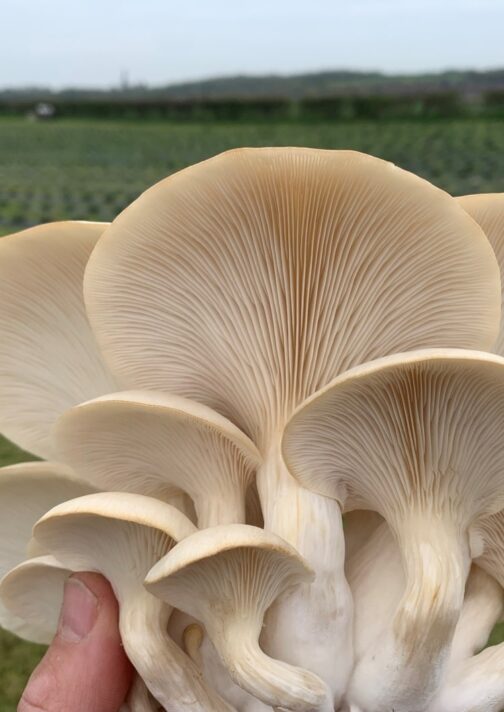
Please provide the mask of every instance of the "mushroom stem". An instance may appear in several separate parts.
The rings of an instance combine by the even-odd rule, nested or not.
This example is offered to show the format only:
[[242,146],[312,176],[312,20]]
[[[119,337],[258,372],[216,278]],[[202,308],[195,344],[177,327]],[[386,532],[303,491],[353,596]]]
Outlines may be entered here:
[[303,489],[286,469],[278,446],[273,448],[258,474],[257,483],[264,515],[264,528],[277,534],[293,546],[304,557],[315,572],[315,581],[310,584],[301,584],[294,590],[280,597],[269,609],[261,641],[269,654],[294,665],[309,669],[323,679],[329,687],[337,707],[346,687],[353,662],[352,616],[353,608],[351,593],[344,572],[345,544],[340,506],[336,501]]
[[245,491],[241,488],[237,486],[230,486],[228,492],[219,491],[217,496],[213,497],[203,496],[195,501],[198,525],[200,529],[227,524],[244,523],[246,518],[245,507]]
[[476,565],[473,565],[467,582],[463,608],[453,639],[448,666],[450,670],[457,666],[460,662],[474,655],[485,647],[494,626],[502,617],[504,602],[504,593],[498,582]]
[[326,686],[315,674],[271,658],[262,651],[258,643],[258,639],[262,621],[258,619],[246,627],[242,618],[232,622],[229,618],[224,626],[219,626],[219,620],[215,621],[216,625],[214,630],[208,629],[209,637],[214,641],[216,648],[232,679],[246,691],[266,704],[276,707],[279,699],[283,700],[281,709],[291,710],[295,712],[333,712],[334,707]]
[[425,710],[439,689],[446,666],[455,629],[463,605],[465,585],[470,566],[469,542],[461,527],[440,516],[423,516],[419,513],[399,522],[389,522],[397,538],[401,553],[406,580],[405,592],[398,606],[390,630],[384,633],[357,665],[353,674],[348,695],[350,701],[366,711],[379,712],[419,712]]
[[171,608],[143,590],[139,590],[137,594],[120,601],[120,631],[126,653],[153,696],[163,706],[171,712],[184,712],[189,708],[195,712],[221,712],[231,710],[221,698],[205,684],[200,671],[167,634],[167,629]]
[[435,701],[430,708],[430,712],[465,712],[469,710],[473,712],[500,712],[504,706],[504,643],[486,649],[477,655],[459,663],[459,664],[448,677]]

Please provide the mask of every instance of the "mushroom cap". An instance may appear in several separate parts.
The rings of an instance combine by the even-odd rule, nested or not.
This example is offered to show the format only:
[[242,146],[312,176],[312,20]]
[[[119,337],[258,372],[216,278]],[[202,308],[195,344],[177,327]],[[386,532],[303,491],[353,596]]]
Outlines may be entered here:
[[289,470],[303,485],[320,493],[338,499],[348,509],[368,508],[376,510],[392,523],[425,508],[435,516],[451,516],[458,525],[467,527],[478,517],[495,512],[504,507],[504,438],[504,359],[496,355],[480,352],[435,349],[394,355],[355,368],[342,375],[309,399],[297,410],[286,428],[283,440],[283,454]]
[[296,405],[347,368],[381,355],[416,348],[440,346],[488,349],[495,340],[500,316],[500,278],[495,256],[481,229],[450,196],[421,179],[382,160],[354,152],[291,148],[246,149],[230,151],[171,176],[144,193],[113,222],[98,244],[85,272],[85,299],[93,329],[113,371],[133,387],[177,393],[209,405],[233,421],[264,449],[269,444],[272,431],[281,427]]
[[504,512],[502,510],[488,517],[484,517],[477,522],[474,527],[474,532],[481,538],[483,545],[483,553],[476,559],[476,563],[499,583],[502,588],[504,588]]
[[302,582],[308,582],[313,579],[313,572],[292,546],[273,533],[241,523],[213,527],[197,532],[179,543],[151,569],[145,581],[146,588],[158,597],[199,620],[224,618],[232,611],[233,615],[247,614],[260,617],[271,604],[281,593]]
[[252,480],[261,459],[257,449],[244,433],[218,413],[203,405],[178,396],[144,391],[108,395],[78,406],[65,413],[58,422],[55,433],[58,450],[63,460],[70,464],[88,481],[99,484],[104,489],[136,492],[164,499],[181,490],[187,492],[193,499],[226,496],[228,490],[237,485],[245,490]]
[[109,492],[91,495],[67,502],[55,507],[41,518],[34,528],[34,537],[64,565],[73,570],[88,570],[100,572],[108,578],[120,600],[129,590],[138,588],[149,569],[170,550],[174,543],[196,531],[194,525],[175,507],[155,499],[137,494]]
[[9,572],[0,582],[0,598],[3,604],[10,614],[19,620],[19,624],[14,632],[19,636],[31,642],[48,645],[56,633],[63,599],[64,587],[66,581],[72,572],[64,567],[52,556],[42,556],[24,561]]
[[[60,502],[82,496],[95,491],[92,486],[75,478],[71,471],[62,464],[47,462],[29,462],[0,468],[0,579],[10,570],[28,557],[33,525],[46,512]],[[0,606],[0,626],[17,633],[24,626],[23,622],[12,617],[11,613]]]
[[[459,203],[482,228],[494,250],[501,272],[504,272],[504,193],[495,193],[493,194],[467,195],[457,198]],[[504,317],[503,313],[504,299],[504,289],[503,287],[501,309],[501,318],[499,334],[492,350],[504,357]]]
[[60,222],[46,224],[2,238],[0,245],[0,357],[0,431],[24,449],[46,459],[53,459],[55,455],[51,440],[51,429],[58,416],[71,406],[100,394],[118,389],[101,356],[86,316],[82,290],[84,268],[98,239],[106,227],[104,223]]

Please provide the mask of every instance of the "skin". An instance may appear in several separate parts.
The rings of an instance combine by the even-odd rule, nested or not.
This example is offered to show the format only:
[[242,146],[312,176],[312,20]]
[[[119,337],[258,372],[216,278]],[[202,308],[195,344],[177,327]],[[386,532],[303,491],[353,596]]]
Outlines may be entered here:
[[18,712],[91,712],[117,712],[125,700],[133,679],[133,670],[122,648],[118,626],[118,606],[108,582],[99,574],[86,573],[73,575],[66,586],[63,607],[57,634],[43,659],[30,678],[18,706]]

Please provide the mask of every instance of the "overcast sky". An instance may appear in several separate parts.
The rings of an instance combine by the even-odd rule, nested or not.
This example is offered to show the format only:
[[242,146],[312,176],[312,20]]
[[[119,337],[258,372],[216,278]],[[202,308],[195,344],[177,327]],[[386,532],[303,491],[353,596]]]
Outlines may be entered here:
[[370,69],[396,73],[405,73],[453,68],[492,68],[504,66],[504,0],[264,0],[60,0],[0,0],[2,35],[0,46],[0,87],[28,85],[73,86],[110,86],[118,84],[122,72],[127,72],[131,83],[142,82],[157,85],[193,79],[235,74],[290,73],[342,68]]

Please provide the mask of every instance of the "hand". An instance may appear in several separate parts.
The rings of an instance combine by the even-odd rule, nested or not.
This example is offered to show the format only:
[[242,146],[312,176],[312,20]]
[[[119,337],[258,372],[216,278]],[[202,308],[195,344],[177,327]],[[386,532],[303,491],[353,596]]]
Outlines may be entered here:
[[58,632],[45,656],[30,678],[18,707],[18,712],[117,712],[125,700],[132,681],[133,671],[123,649],[118,628],[118,605],[108,582],[97,574],[85,573],[72,576],[66,584],[63,607]]

